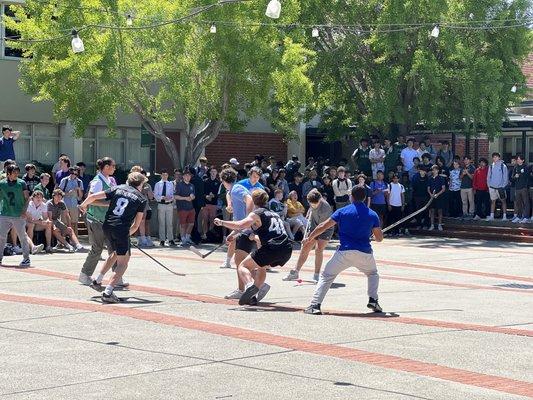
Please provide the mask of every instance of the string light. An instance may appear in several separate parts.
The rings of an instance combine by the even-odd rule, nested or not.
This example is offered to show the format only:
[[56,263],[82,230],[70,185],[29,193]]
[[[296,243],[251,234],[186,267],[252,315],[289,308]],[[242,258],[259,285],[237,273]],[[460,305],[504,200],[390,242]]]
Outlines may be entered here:
[[314,38],[318,38],[319,36],[319,32],[318,27],[317,29],[316,27],[312,29],[312,37]]
[[435,25],[432,30],[430,34],[430,36],[434,38],[438,38],[440,33],[440,29],[438,25]]
[[126,25],[128,26],[132,26],[133,24],[133,18],[131,14],[128,14],[126,20]]
[[215,24],[212,24],[210,28],[210,33],[212,34],[216,34],[217,30],[217,28]]
[[85,51],[84,45],[82,39],[78,36],[78,31],[74,30],[72,30],[72,37],[71,46],[74,53],[80,53]]
[[517,89],[517,86],[515,85],[513,85],[511,89],[512,94],[513,93],[516,93]]
[[268,3],[267,9],[265,13],[266,16],[273,19],[279,19],[281,12],[281,3],[277,0],[270,0],[269,5]]

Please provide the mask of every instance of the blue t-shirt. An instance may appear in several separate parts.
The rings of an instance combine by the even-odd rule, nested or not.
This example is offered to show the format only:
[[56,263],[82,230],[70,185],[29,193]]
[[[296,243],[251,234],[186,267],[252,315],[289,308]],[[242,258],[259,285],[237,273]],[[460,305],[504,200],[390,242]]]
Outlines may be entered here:
[[249,191],[250,191],[253,189],[263,189],[264,191],[264,186],[260,183],[258,182],[254,185],[251,184],[250,179],[247,178],[237,182],[237,184],[243,186]]
[[[177,184],[175,190],[174,194],[183,197],[187,197],[191,195],[195,195],[195,190],[194,186],[191,182],[187,183],[183,181]],[[185,211],[189,211],[194,209],[193,202],[185,200],[176,200],[176,206],[177,210]]]
[[250,191],[245,187],[239,183],[236,183],[232,188],[230,192],[231,201],[233,210],[233,220],[238,221],[243,219],[247,217],[247,214],[245,198],[247,195],[251,196]]
[[386,204],[385,193],[384,191],[388,188],[387,184],[383,181],[379,182],[380,181],[372,181],[370,187],[371,191],[373,192],[377,190],[381,190],[380,192],[371,195],[371,204],[380,205],[384,205]]
[[380,228],[380,221],[377,213],[370,209],[363,202],[356,202],[337,210],[331,217],[338,225],[338,229],[340,241],[339,251],[344,251],[355,250],[371,254],[372,250],[370,242],[370,237],[373,228]]
[[4,161],[9,159],[14,160],[15,160],[14,144],[14,139],[12,138],[8,138],[0,137],[0,161]]

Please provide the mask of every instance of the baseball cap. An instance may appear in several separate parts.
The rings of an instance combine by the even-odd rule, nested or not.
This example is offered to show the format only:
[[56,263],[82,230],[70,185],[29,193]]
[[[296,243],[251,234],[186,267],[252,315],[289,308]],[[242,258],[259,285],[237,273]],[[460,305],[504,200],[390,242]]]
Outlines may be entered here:
[[235,158],[231,158],[229,161],[230,164],[239,165],[239,163],[237,159]]

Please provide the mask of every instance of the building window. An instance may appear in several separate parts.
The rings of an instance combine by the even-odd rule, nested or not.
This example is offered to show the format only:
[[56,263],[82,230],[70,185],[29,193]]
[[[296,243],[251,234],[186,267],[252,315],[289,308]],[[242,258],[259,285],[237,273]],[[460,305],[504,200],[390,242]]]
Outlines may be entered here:
[[9,47],[5,39],[19,39],[20,35],[15,31],[7,28],[3,22],[4,16],[14,17],[15,16],[11,6],[7,4],[0,4],[0,9],[2,17],[2,22],[0,28],[0,37],[1,41],[0,48],[2,51],[1,55],[5,57],[20,58],[22,57],[22,50],[16,49]]

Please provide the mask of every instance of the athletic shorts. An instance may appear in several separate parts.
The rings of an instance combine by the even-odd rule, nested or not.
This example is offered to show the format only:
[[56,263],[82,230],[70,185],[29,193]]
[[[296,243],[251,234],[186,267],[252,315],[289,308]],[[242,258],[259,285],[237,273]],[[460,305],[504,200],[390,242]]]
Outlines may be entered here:
[[103,231],[109,247],[111,247],[107,250],[111,253],[115,251],[118,256],[130,255],[130,245],[129,230],[121,229],[117,229],[113,227],[109,226],[103,225]]
[[256,249],[256,242],[252,240],[249,239],[248,235],[244,234],[239,234],[237,238],[236,239],[236,250],[240,250],[245,252],[248,254],[252,253],[253,250]]
[[371,204],[371,209],[375,211],[378,215],[382,216],[386,214],[387,209],[387,205],[385,204]]
[[505,200],[506,198],[505,188],[501,188],[500,189],[489,187],[489,193],[491,201],[501,200]]
[[178,210],[178,214],[179,220],[180,225],[193,224],[194,224],[196,214],[194,209],[190,210]]
[[444,209],[446,198],[443,192],[439,197],[438,197],[434,199],[430,206],[430,209],[434,209],[438,210],[440,209]]
[[285,245],[265,245],[251,253],[251,258],[261,267],[272,266],[270,267],[284,266],[290,259],[292,255],[292,246],[289,242]]
[[148,221],[150,221],[152,216],[152,210],[150,209],[148,210],[146,210],[146,216],[145,220]]
[[[330,229],[320,234],[316,239],[321,240],[323,240],[330,241],[334,233],[334,229]],[[309,232],[313,232],[313,231],[316,227],[313,223],[309,229]]]

